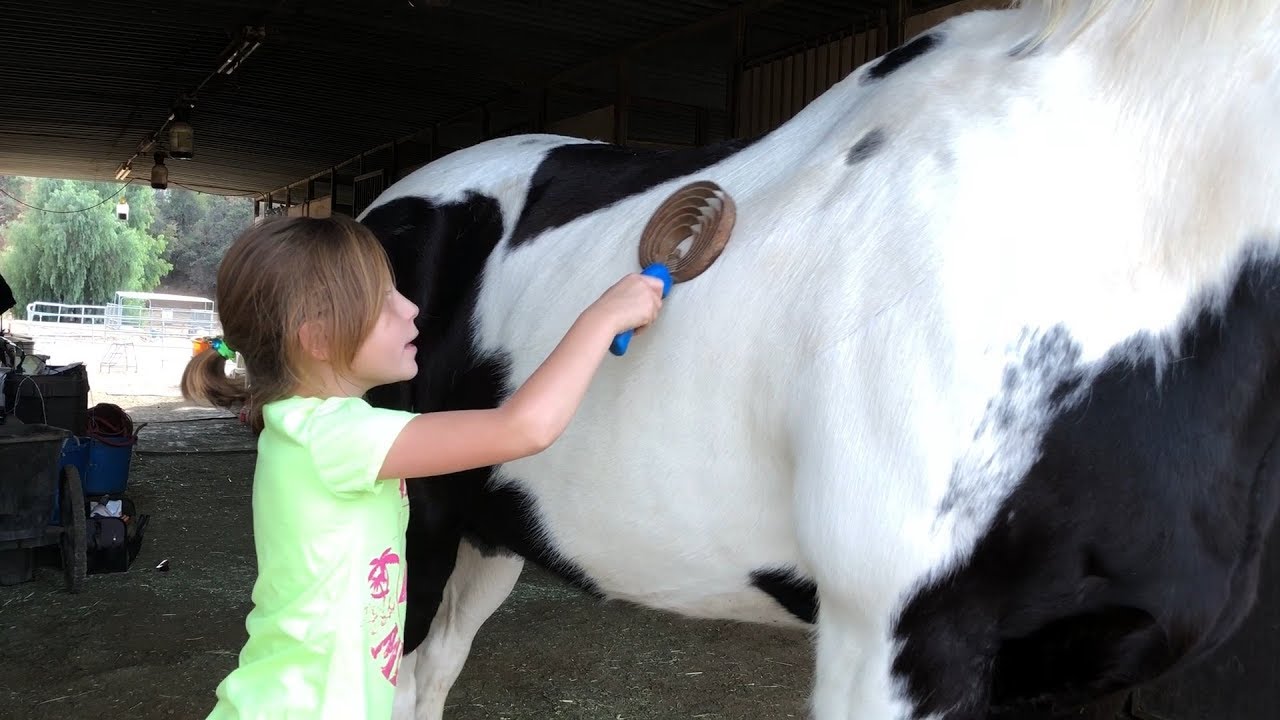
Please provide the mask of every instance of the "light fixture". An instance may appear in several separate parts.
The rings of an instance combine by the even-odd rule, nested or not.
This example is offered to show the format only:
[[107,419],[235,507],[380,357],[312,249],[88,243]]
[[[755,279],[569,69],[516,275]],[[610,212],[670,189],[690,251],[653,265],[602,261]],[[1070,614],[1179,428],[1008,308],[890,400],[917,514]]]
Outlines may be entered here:
[[[217,66],[196,86],[180,95],[171,107],[171,111],[158,130],[147,135],[132,155],[117,168],[116,175],[117,180],[123,180],[129,176],[133,159],[152,151],[154,144],[160,141],[160,134],[168,129],[168,157],[185,160],[194,158],[194,133],[190,120],[190,114],[194,107],[196,95],[215,74],[230,75],[266,40],[266,28],[262,26],[245,26],[240,28],[233,39],[220,55]],[[153,168],[153,183],[162,182],[167,184],[167,171],[162,162],[156,162],[161,169]],[[164,172],[163,181],[156,173]]]
[[266,28],[261,26],[244,26],[238,32],[236,37],[224,51],[219,67],[214,73],[218,74],[231,75],[261,44],[266,37]]
[[181,160],[188,160],[193,157],[194,149],[193,129],[189,122],[189,114],[194,105],[193,99],[185,94],[181,101],[173,107],[173,121],[170,125],[169,131],[168,152],[169,156]]
[[121,198],[116,205],[116,216],[119,221],[127,221],[129,216],[129,207],[126,199]]
[[155,164],[151,171],[151,187],[155,189],[167,189],[169,172],[167,167],[164,163],[165,154],[161,151],[154,154]]
[[180,120],[175,122],[170,126],[169,152],[172,157],[183,160],[191,159],[193,155],[193,128],[189,123]]

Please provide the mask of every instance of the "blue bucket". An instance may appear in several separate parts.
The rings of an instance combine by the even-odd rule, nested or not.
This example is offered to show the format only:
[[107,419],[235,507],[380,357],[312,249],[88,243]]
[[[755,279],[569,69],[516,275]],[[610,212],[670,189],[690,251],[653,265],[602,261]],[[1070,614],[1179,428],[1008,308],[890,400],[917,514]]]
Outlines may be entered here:
[[125,493],[133,449],[133,439],[126,436],[105,436],[90,438],[88,446],[88,472],[81,477],[85,496],[113,495]]
[[72,435],[64,441],[59,459],[58,472],[59,481],[54,490],[54,501],[50,525],[60,525],[61,507],[61,484],[60,480],[64,466],[73,466],[77,468],[82,484],[88,475],[90,442],[88,438]]

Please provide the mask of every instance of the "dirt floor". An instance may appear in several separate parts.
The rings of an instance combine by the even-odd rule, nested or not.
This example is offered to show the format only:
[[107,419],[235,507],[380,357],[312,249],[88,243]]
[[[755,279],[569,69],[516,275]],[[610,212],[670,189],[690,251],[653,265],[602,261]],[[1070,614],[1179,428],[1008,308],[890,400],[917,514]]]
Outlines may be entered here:
[[[70,717],[203,718],[213,704],[213,688],[236,663],[255,572],[249,502],[253,455],[251,438],[235,420],[213,411],[186,407],[171,397],[129,397],[95,392],[91,402],[115,402],[128,410],[136,423],[145,422],[132,463],[128,494],[150,518],[140,555],[127,573],[90,576],[81,595],[67,593],[57,567],[40,567],[33,581],[0,590],[0,716],[15,719],[60,719]],[[809,685],[812,653],[804,635],[749,626],[689,620],[618,604],[598,604],[539,571],[528,568],[515,592],[482,629],[445,713],[448,720],[572,718],[614,720],[654,718],[802,718]],[[166,572],[155,568],[168,559]]]

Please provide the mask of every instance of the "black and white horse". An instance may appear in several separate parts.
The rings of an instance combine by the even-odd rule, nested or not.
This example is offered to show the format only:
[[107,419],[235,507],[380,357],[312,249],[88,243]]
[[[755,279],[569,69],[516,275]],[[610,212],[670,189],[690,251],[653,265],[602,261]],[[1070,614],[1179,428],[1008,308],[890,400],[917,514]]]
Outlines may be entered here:
[[704,275],[674,288],[658,321],[620,358],[609,357],[567,433],[545,453],[500,467],[411,483],[408,622],[397,715],[437,720],[478,629],[509,593],[527,559],[588,592],[679,614],[809,627],[817,647],[812,712],[818,720],[979,720],[995,708],[1051,699],[1071,703],[1143,682],[1203,655],[1229,636],[1252,606],[1261,551],[1280,502],[1280,479],[1272,452],[1280,418],[1280,0],[1026,0],[1018,8],[957,16],[854,72],[764,138],[660,153],[547,135],[501,138],[449,154],[396,183],[361,217],[387,244],[403,292],[420,306],[420,375],[409,385],[378,389],[377,402],[425,411],[495,405],[534,370],[589,301],[636,264],[636,240],[652,212],[675,187],[712,179],[735,197],[739,218],[725,253]]

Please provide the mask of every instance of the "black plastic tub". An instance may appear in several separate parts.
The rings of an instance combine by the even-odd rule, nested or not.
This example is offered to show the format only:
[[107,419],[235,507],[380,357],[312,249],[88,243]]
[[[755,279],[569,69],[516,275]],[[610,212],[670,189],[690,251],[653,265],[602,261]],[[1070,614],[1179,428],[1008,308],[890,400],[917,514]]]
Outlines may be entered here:
[[0,426],[0,543],[40,538],[49,523],[58,486],[59,457],[65,440],[71,435],[69,430],[41,424],[23,424],[5,423]]

